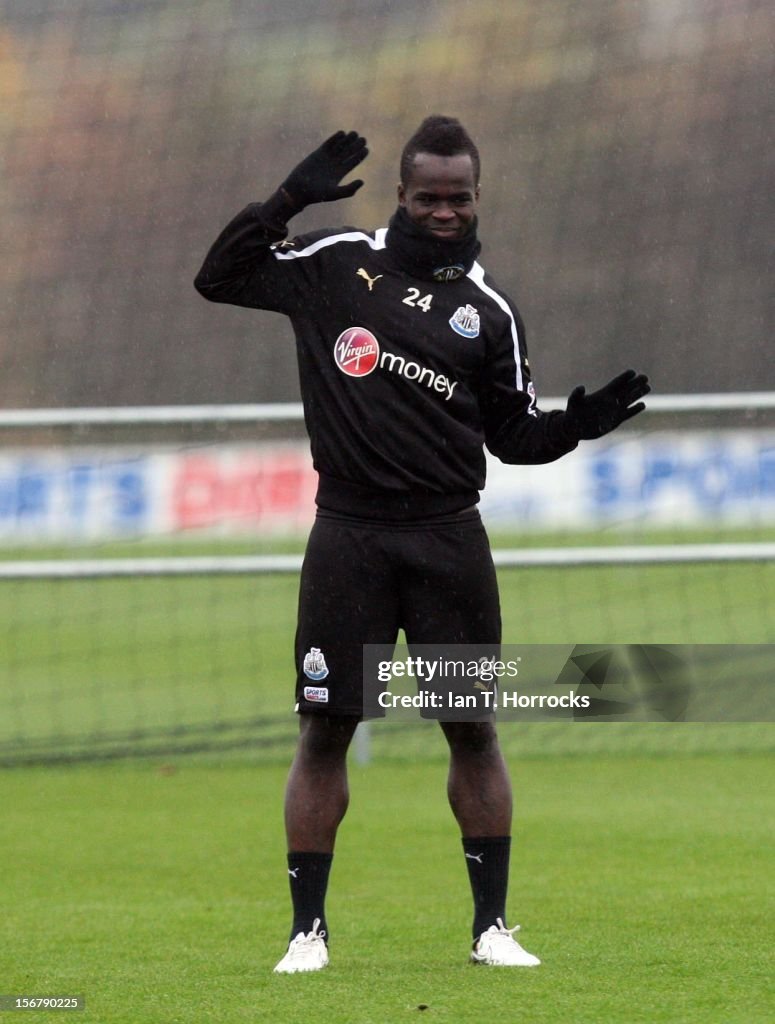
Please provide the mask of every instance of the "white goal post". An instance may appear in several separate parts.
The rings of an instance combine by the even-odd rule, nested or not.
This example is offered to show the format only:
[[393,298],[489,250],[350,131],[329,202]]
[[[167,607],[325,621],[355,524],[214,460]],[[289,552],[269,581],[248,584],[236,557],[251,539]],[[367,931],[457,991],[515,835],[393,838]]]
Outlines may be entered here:
[[[12,580],[33,579],[93,579],[102,578],[216,575],[297,574],[302,566],[302,555],[256,555],[252,556],[175,556],[151,558],[126,557],[122,558],[0,561],[0,579]],[[495,549],[492,553],[495,567],[511,568],[584,566],[719,562],[756,562],[775,559],[775,542],[707,543],[664,545],[637,545],[511,549]]]
[[[302,403],[264,403],[250,404],[98,407],[0,410],[0,428],[8,429],[64,426],[175,425],[206,423],[291,422],[304,419]],[[649,395],[646,412],[675,413],[698,412],[719,412],[775,409],[775,392],[745,392],[741,393],[704,393],[677,395]],[[541,408],[546,411],[563,410],[566,404],[566,398],[550,397],[541,400]]]

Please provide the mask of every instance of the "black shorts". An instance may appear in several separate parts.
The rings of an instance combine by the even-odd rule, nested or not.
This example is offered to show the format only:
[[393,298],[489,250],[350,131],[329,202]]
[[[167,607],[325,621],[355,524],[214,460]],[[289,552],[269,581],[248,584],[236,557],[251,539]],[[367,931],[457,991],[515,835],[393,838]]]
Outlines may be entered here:
[[376,523],[320,511],[311,530],[301,575],[298,620],[295,648],[297,674],[296,711],[363,717],[363,645],[383,645],[389,659],[401,628],[409,645],[501,644],[501,620],[497,581],[486,533],[477,509],[471,509],[415,523]]

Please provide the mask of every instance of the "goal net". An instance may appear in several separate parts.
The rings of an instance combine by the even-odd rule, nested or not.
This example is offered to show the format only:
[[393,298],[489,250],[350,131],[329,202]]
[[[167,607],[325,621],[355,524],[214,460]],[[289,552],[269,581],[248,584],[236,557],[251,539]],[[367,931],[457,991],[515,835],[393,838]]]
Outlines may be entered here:
[[[0,460],[0,645],[3,679],[0,701],[0,757],[5,763],[236,748],[287,752],[294,734],[292,645],[301,552],[312,516],[315,482],[296,406],[33,411],[5,413],[0,422],[5,442]],[[775,639],[775,432],[768,395],[659,399],[634,428],[582,448],[553,467],[492,467],[481,510],[491,534],[502,595],[505,644],[769,644]]]

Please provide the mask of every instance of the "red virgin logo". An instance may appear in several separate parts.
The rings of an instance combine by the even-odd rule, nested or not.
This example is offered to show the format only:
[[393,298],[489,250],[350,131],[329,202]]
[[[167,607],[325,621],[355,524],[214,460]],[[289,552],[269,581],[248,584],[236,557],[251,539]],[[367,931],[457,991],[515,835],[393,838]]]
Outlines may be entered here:
[[337,365],[345,374],[355,377],[360,377],[370,374],[378,364],[380,352],[379,344],[375,336],[365,328],[355,327],[345,330],[338,338],[334,347],[334,355]]

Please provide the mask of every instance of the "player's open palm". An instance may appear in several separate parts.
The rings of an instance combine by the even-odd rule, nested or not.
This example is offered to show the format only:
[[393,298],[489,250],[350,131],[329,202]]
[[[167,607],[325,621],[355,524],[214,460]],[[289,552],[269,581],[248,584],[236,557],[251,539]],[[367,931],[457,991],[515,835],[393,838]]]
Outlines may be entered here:
[[365,138],[354,131],[348,132],[338,131],[327,139],[324,143],[304,159],[289,175],[282,187],[292,204],[300,209],[311,204],[334,201],[350,197],[364,184],[360,179],[341,186],[340,181],[367,157],[368,151]]
[[566,421],[572,432],[580,439],[593,439],[605,435],[627,420],[641,412],[646,406],[639,400],[651,391],[646,376],[630,369],[623,372],[597,391],[587,395],[584,385],[575,388],[569,397],[566,410]]

